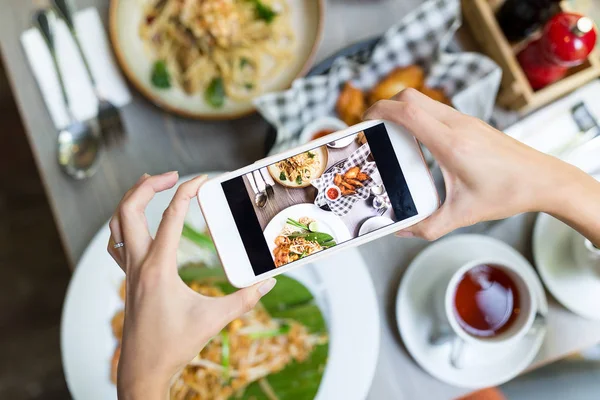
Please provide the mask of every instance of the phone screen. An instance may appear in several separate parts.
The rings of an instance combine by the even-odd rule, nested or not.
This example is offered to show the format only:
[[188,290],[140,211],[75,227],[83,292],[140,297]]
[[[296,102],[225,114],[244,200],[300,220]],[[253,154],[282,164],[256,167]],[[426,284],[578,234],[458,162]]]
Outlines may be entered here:
[[415,216],[418,212],[384,124],[383,123],[282,160],[242,176],[222,182],[222,187],[245,248],[256,276],[312,255],[399,221]]

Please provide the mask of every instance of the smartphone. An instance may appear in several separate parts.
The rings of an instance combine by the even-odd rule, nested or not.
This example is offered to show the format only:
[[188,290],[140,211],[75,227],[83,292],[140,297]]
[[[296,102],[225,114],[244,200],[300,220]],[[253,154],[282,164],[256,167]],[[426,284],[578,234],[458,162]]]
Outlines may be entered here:
[[439,206],[439,198],[418,142],[408,131],[396,124],[381,119],[361,123],[277,155],[266,158],[246,167],[211,180],[203,185],[198,194],[198,200],[228,279],[236,287],[245,287],[326,256],[336,251],[364,243],[415,224],[432,214]]

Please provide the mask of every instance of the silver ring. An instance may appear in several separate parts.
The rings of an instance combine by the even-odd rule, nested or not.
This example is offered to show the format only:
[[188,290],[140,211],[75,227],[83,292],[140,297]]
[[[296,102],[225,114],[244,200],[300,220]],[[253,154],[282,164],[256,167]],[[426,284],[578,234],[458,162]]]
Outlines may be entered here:
[[124,247],[124,242],[118,242],[120,243],[115,243],[113,246],[114,249],[118,249],[119,248]]

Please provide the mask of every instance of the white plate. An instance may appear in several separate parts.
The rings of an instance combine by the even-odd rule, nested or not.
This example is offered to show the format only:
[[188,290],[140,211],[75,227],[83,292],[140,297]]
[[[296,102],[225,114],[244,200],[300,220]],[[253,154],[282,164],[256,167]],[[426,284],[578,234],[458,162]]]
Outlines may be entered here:
[[297,221],[302,217],[309,217],[317,221],[318,227],[318,231],[325,233],[330,234],[338,244],[351,239],[351,236],[346,226],[340,217],[331,212],[328,212],[311,203],[304,203],[288,207],[277,214],[271,219],[264,230],[264,234],[272,256],[273,256],[273,251],[276,247],[274,240],[280,233],[286,224],[287,219],[291,218]]
[[[220,119],[238,118],[255,110],[251,100],[242,102],[227,100],[222,108],[216,109],[207,104],[204,99],[204,94],[200,93],[190,96],[178,87],[160,91],[151,84],[150,77],[154,61],[146,51],[138,33],[140,21],[143,17],[141,5],[143,2],[136,0],[112,0],[111,4],[109,29],[112,43],[117,59],[126,76],[142,94],[159,106],[177,114],[193,118]],[[291,63],[284,68],[281,73],[273,77],[270,82],[265,82],[263,93],[282,90],[288,87],[295,78],[304,74],[311,63],[321,36],[323,9],[322,0],[314,1],[300,1],[288,0],[291,16],[292,27],[296,37],[297,50]]]
[[[307,286],[315,297],[327,322],[330,338],[328,361],[317,397],[324,400],[339,398],[360,400],[366,397],[374,375],[379,349],[380,322],[377,302],[373,285],[365,264],[357,250],[350,250],[333,255],[316,265],[308,265],[289,274]],[[63,366],[66,380],[73,398],[77,400],[112,400],[117,399],[116,388],[110,381],[110,362],[116,343],[110,328],[110,320],[123,305],[117,291],[125,275],[105,251],[110,231],[106,223],[90,243],[73,274],[66,296],[61,323],[61,347]],[[170,190],[159,194],[151,201],[146,213],[150,231],[154,233],[158,226],[160,219],[174,192]],[[199,230],[205,225],[197,203],[193,201],[186,219]],[[356,343],[360,343],[360,351],[355,351]]]
[[[586,318],[600,320],[600,276],[591,269],[580,266],[575,262],[572,250],[573,235],[580,235],[564,223],[546,214],[540,214],[536,221],[533,236],[533,254],[539,273],[547,288],[558,301],[569,310]],[[594,176],[600,180],[600,138],[597,138],[570,153],[566,161],[571,163]]]
[[387,217],[380,216],[376,216],[368,219],[362,224],[359,230],[359,235],[364,235],[394,223],[394,221]]
[[399,331],[408,351],[419,365],[434,377],[451,385],[475,389],[499,385],[513,378],[523,371],[533,360],[540,349],[545,333],[545,328],[540,329],[534,334],[527,336],[521,341],[500,351],[482,353],[480,349],[474,349],[467,344],[463,350],[464,368],[456,370],[449,362],[450,344],[435,346],[431,345],[428,339],[438,316],[432,303],[434,288],[438,288],[438,280],[448,277],[464,264],[477,258],[489,258],[503,260],[522,269],[522,273],[532,282],[538,301],[538,311],[543,315],[547,314],[547,302],[543,288],[533,268],[521,254],[503,242],[481,235],[453,235],[429,246],[416,257],[406,271],[399,288],[396,301],[396,314]]

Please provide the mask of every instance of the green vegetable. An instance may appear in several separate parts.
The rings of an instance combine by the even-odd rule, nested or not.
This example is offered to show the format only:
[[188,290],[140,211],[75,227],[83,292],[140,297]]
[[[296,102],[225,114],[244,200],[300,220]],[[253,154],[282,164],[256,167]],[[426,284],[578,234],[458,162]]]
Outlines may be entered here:
[[287,178],[285,172],[281,171],[283,172],[280,172],[279,179],[283,181],[287,180]]
[[252,83],[247,83],[244,85],[246,89],[251,90],[255,87],[254,86]]
[[261,332],[255,332],[248,334],[248,337],[252,339],[267,338],[285,335],[286,334],[290,331],[291,327],[288,323],[283,323],[279,328],[270,330],[266,330]]
[[151,82],[154,87],[161,89],[167,89],[171,87],[170,76],[165,61],[160,60],[155,62],[151,74]]
[[313,232],[317,232],[318,230],[318,223],[315,221],[308,223],[308,229]]
[[265,4],[260,0],[251,0],[255,6],[256,18],[263,20],[268,24],[272,22],[277,15],[277,14],[272,8]]
[[240,67],[245,67],[245,66],[250,64],[250,62],[247,58],[243,57],[242,57],[240,61]]
[[312,159],[316,156],[315,154],[309,151],[310,152],[307,152],[308,157]]
[[295,180],[298,185],[301,185],[303,182],[302,178],[299,174],[296,178],[296,180]]
[[297,227],[307,231],[309,230],[309,227],[307,225],[301,224],[301,223],[290,218],[287,218],[286,223],[295,227]]
[[303,238],[309,241],[315,241],[322,246],[326,245],[330,247],[330,246],[335,244],[334,238],[330,235],[326,233],[318,232],[310,232],[308,233],[295,233],[288,235],[288,237],[295,238]]
[[215,108],[219,108],[223,106],[225,101],[225,90],[223,81],[224,80],[220,77],[213,79],[207,88],[204,95],[205,101],[210,105]]
[[208,249],[213,251],[217,251],[212,240],[209,235],[195,231],[189,224],[185,223],[182,232],[182,236],[198,245],[200,247]]
[[230,354],[229,335],[226,329],[221,331],[222,348],[221,346],[221,364],[224,369],[224,373],[223,374],[225,381],[229,381],[229,377],[230,371],[229,369],[230,365]]

